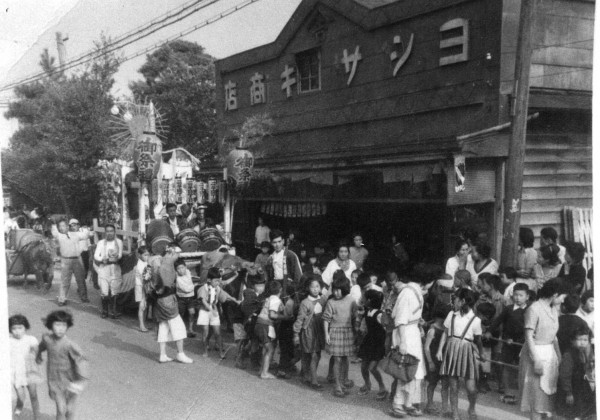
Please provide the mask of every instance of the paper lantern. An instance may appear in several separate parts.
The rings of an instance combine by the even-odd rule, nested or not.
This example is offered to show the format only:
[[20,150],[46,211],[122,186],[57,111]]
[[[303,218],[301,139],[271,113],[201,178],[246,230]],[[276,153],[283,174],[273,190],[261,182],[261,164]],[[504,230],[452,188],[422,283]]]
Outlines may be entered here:
[[208,202],[212,204],[216,203],[218,199],[218,186],[217,179],[213,177],[210,177],[208,181],[207,189],[208,197]]
[[138,137],[134,151],[134,158],[138,171],[138,176],[142,182],[148,182],[157,176],[162,160],[162,144],[158,137],[154,134],[149,132],[145,132],[140,136]]
[[227,155],[227,172],[228,178],[239,186],[245,186],[251,181],[252,171],[254,164],[254,156],[248,149],[237,147]]

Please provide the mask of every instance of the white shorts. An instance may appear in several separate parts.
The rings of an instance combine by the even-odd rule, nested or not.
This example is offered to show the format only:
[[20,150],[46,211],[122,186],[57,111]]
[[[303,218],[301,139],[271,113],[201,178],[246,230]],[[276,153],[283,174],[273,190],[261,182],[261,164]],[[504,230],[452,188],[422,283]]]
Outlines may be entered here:
[[187,331],[185,325],[183,321],[179,315],[176,317],[167,321],[162,321],[159,323],[158,332],[157,342],[161,343],[164,342],[178,341],[187,338]]
[[135,302],[141,302],[146,299],[145,298],[142,285],[138,285],[136,284],[134,289],[135,295]]
[[208,326],[208,325],[215,326],[220,326],[220,320],[219,316],[218,311],[207,311],[201,309],[198,316],[197,325]]

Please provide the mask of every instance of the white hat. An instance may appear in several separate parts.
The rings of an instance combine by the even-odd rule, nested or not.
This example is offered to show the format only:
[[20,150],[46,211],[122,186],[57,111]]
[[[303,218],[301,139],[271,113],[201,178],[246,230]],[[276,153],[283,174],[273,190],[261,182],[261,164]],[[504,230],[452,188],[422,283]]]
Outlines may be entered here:
[[74,219],[70,219],[69,221],[69,225],[78,224],[79,224],[79,221],[78,220],[73,218]]

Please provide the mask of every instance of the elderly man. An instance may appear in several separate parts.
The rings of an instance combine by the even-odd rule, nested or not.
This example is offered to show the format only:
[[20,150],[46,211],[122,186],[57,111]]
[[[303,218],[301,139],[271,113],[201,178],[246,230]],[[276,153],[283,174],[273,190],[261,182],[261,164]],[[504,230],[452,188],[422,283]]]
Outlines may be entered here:
[[96,247],[94,255],[94,262],[95,268],[98,274],[98,280],[100,287],[102,308],[101,317],[106,318],[110,314],[113,319],[118,319],[120,315],[117,303],[117,295],[121,290],[122,280],[120,262],[122,257],[123,247],[122,241],[116,237],[116,227],[112,224],[105,225],[105,238],[99,241]]
[[58,304],[63,307],[66,303],[71,282],[71,278],[74,274],[78,288],[78,292],[81,302],[85,303],[89,302],[85,280],[85,271],[81,256],[81,252],[79,242],[89,237],[90,233],[78,232],[69,232],[66,220],[61,220],[58,224],[58,231],[54,225],[52,227],[52,234],[57,241],[60,250],[61,262],[61,286],[59,290]]

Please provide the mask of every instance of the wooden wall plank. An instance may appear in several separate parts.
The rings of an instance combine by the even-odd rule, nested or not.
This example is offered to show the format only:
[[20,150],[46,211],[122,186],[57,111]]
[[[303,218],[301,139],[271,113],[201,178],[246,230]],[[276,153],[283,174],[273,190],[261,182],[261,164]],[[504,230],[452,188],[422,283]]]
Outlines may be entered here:
[[552,187],[550,186],[559,187],[584,186],[592,186],[592,173],[580,173],[578,174],[563,174],[559,176],[553,177],[545,175],[528,175],[524,176],[523,183],[523,188],[544,187]]
[[532,188],[523,188],[523,200],[534,200],[545,199],[549,200],[566,199],[579,199],[592,197],[593,188],[590,186],[585,187],[548,187],[542,188],[538,187]]

